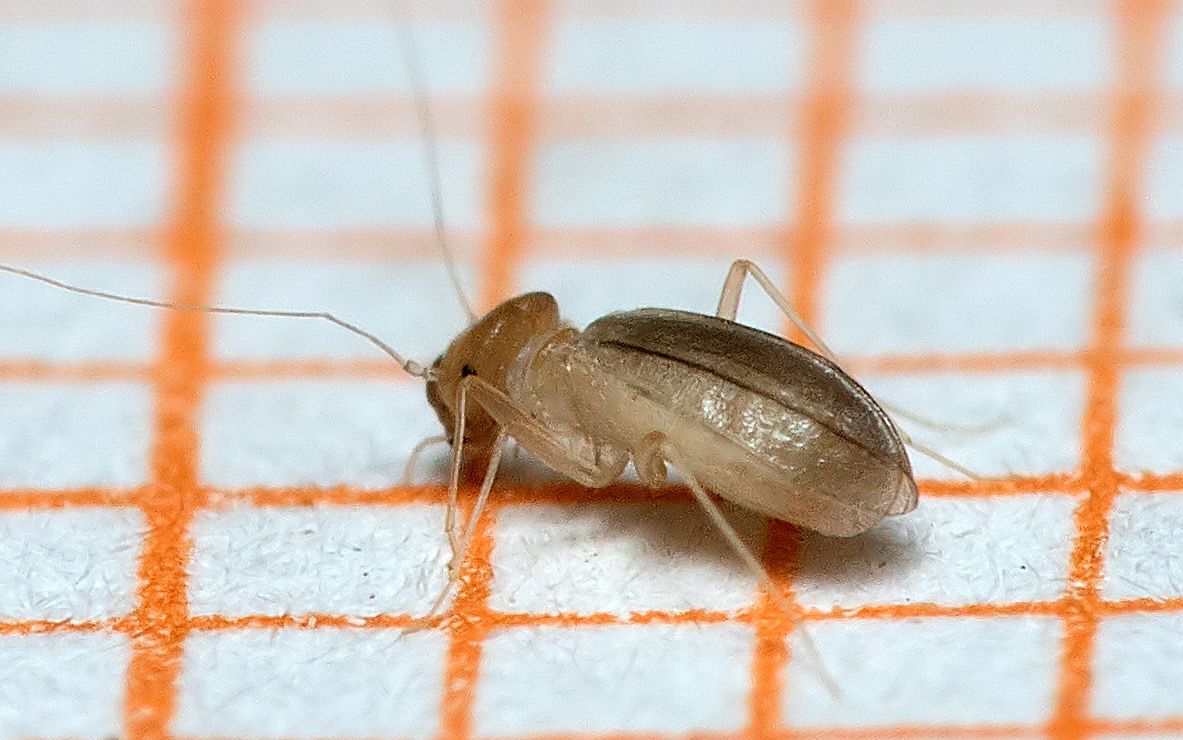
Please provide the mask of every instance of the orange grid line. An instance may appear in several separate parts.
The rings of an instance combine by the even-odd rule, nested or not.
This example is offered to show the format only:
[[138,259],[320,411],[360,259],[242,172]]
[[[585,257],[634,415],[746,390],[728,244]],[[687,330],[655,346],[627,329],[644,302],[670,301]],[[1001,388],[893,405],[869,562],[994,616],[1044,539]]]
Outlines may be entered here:
[[[479,622],[483,631],[523,627],[562,626],[576,627],[609,625],[738,623],[758,626],[768,617],[758,598],[752,606],[732,612],[703,609],[679,611],[640,611],[622,615],[603,612],[565,612],[547,613],[498,611],[485,605],[474,606],[475,611],[454,608],[450,614],[436,619],[436,625],[454,629],[456,621]],[[1067,595],[1056,600],[953,604],[925,602],[801,608],[801,619],[810,622],[918,619],[955,619],[1026,616],[1069,617],[1079,610],[1073,596]],[[230,616],[213,614],[187,616],[184,620],[184,630],[221,631],[248,628],[282,629],[349,628],[403,628],[416,623],[417,615],[401,613],[385,613],[367,617],[328,613],[301,613],[277,615],[255,614]],[[115,631],[136,635],[141,627],[133,613],[125,617],[78,621],[61,621],[38,619],[0,621],[0,634],[25,634],[61,631],[70,632],[96,632]],[[1183,612],[1183,596],[1168,598],[1144,598],[1098,601],[1096,609],[1099,616],[1108,617],[1136,614]],[[491,558],[491,549],[478,554],[477,561]],[[792,555],[792,548],[781,550],[781,555]]]
[[1112,458],[1117,420],[1116,399],[1120,377],[1116,357],[1124,327],[1130,265],[1141,227],[1140,186],[1149,123],[1146,97],[1158,82],[1156,72],[1161,52],[1160,27],[1165,24],[1167,8],[1164,3],[1131,1],[1118,3],[1116,11],[1119,76],[1112,121],[1108,197],[1098,228],[1100,273],[1098,277],[1093,351],[1088,362],[1088,398],[1082,426],[1084,473],[1090,493],[1075,516],[1076,536],[1070,562],[1069,614],[1065,618],[1065,634],[1062,647],[1060,684],[1050,725],[1051,736],[1063,740],[1088,736],[1088,702],[1093,680],[1092,666],[1105,547],[1108,537],[1108,517],[1120,483]]
[[73,621],[60,621],[44,619],[0,620],[0,635],[19,635],[58,632],[75,632],[79,633],[121,631],[126,630],[126,619],[113,618],[115,619]]
[[[962,254],[968,251],[988,249],[993,253],[1087,252],[1096,227],[1078,223],[1035,223],[1031,222],[962,224],[932,221],[873,224],[834,224],[831,244],[836,254]],[[757,224],[729,226],[655,224],[635,227],[551,226],[530,225],[531,255],[575,257],[634,256],[640,250],[672,257],[708,257],[735,253],[737,243],[748,256],[777,254],[790,232],[801,230],[782,224]],[[226,254],[236,258],[273,258],[279,256],[293,260],[419,260],[436,258],[434,233],[426,229],[406,228],[310,230],[237,227],[228,230]],[[42,260],[47,252],[84,246],[94,255],[123,258],[143,258],[151,255],[152,231],[91,229],[32,232],[21,230],[0,230],[0,253],[8,259]],[[1169,220],[1147,225],[1147,242],[1175,246],[1183,243],[1183,223]],[[476,245],[486,240],[482,234],[458,230],[449,234],[460,259],[477,251]]]
[[[592,93],[576,96],[559,93],[539,103],[538,126],[543,138],[578,138],[615,135],[650,136],[685,134],[732,136],[774,136],[793,133],[796,125],[786,128],[806,102],[804,97],[730,94],[660,94],[653,97],[609,97]],[[1030,132],[1032,128],[1056,132],[1094,131],[1104,124],[1098,110],[1104,94],[1054,94],[1057,105],[1048,106],[1048,94],[994,93],[984,91],[949,94],[919,94],[868,97],[850,122],[854,131],[867,134],[917,132],[927,135],[954,134],[981,130]],[[413,104],[405,98],[375,95],[370,97],[322,98],[278,97],[255,101],[245,111],[252,134],[318,135],[371,139],[377,136],[413,136],[415,132]],[[440,110],[456,120],[447,122],[440,135],[472,138],[480,134],[480,103],[467,98],[441,99]],[[1175,98],[1163,104],[1164,111],[1174,113],[1183,101]],[[29,118],[39,111],[31,102],[17,111]],[[106,107],[96,107],[95,116],[106,113]]]
[[79,489],[61,490],[31,489],[0,490],[0,511],[23,511],[41,509],[48,509],[136,505],[148,492],[148,488],[114,489],[88,487]]
[[[535,135],[536,100],[545,34],[551,10],[547,0],[511,0],[498,7],[495,20],[497,55],[489,117],[492,128],[492,159],[489,188],[491,229],[483,269],[482,305],[489,309],[510,295],[524,243],[528,220],[528,178],[531,149]],[[493,504],[476,524],[468,555],[461,567],[461,586],[455,596],[447,624],[449,641],[445,662],[444,695],[441,705],[441,726],[444,737],[465,738],[472,735],[473,705],[487,624],[481,617],[486,613],[493,575],[490,559],[494,545],[490,527],[499,507]]]
[[[442,504],[447,489],[440,485],[414,485],[367,489],[343,485],[327,487],[251,487],[240,489],[202,488],[198,493],[205,506],[216,508],[246,503],[256,506],[300,506]],[[495,489],[499,502],[508,505],[568,505],[662,501],[690,504],[694,501],[686,488],[673,485],[659,489],[621,481],[602,489],[586,489],[568,480],[536,484],[515,484],[511,487]],[[1088,491],[1088,481],[1079,473],[1054,474],[979,480],[919,479],[917,484],[925,497],[977,498],[1053,494],[1080,494]],[[90,488],[59,490],[31,489],[0,489],[0,511],[38,510],[77,507],[107,507],[133,505],[153,490],[151,485],[137,488]],[[1170,494],[1183,493],[1183,473],[1164,475],[1119,473],[1116,478],[1120,487],[1131,492]]]
[[[817,1],[809,8],[812,48],[808,73],[808,93],[803,107],[801,136],[800,194],[789,222],[797,224],[797,232],[784,245],[785,260],[790,270],[790,300],[806,321],[816,324],[824,261],[835,218],[835,184],[840,146],[852,117],[853,58],[849,53],[857,36],[860,12],[852,1],[825,2]],[[787,641],[795,624],[770,594],[763,593],[757,605],[756,648],[752,677],[750,733],[753,737],[770,737],[782,725],[781,708],[785,673],[790,656]],[[769,521],[764,559],[777,589],[790,595],[800,550],[799,530],[782,522]],[[802,339],[788,321],[784,322],[791,336]]]
[[[933,373],[956,372],[991,373],[1036,370],[1075,370],[1085,366],[1086,352],[1029,352],[1021,350],[990,355],[974,353],[961,355],[923,354],[912,356],[901,354],[862,357],[846,356],[843,365],[858,375],[866,373]],[[294,359],[289,360],[239,361],[211,362],[209,371],[212,378],[232,381],[349,378],[376,378],[399,382],[411,380],[403,370],[386,360],[350,359]],[[0,379],[10,382],[66,381],[71,382],[99,382],[153,378],[158,369],[151,365],[132,362],[50,363],[39,361],[0,361]],[[1122,364],[1165,365],[1183,365],[1183,350],[1166,349],[1123,354]]]
[[[1101,12],[1106,5],[1102,0],[1003,0],[996,2],[950,3],[931,0],[879,0],[874,4],[877,14],[884,17],[906,18],[1017,16],[1044,20],[1051,16],[1073,17],[1082,14]],[[24,3],[0,6],[0,18],[7,20],[63,20],[71,22],[100,18],[105,21],[138,21],[168,18],[176,14],[179,3],[175,0],[152,2],[144,0],[111,0],[100,5],[65,3],[52,0],[30,0]],[[287,19],[388,21],[390,8],[379,0],[349,0],[345,2],[325,0],[250,0],[249,7],[259,16],[277,15]],[[738,2],[695,3],[681,9],[687,20],[795,20],[795,9],[781,0],[742,0]],[[651,18],[670,7],[668,3],[637,4],[628,0],[572,0],[563,6],[573,15],[586,18],[636,19]],[[416,10],[423,18],[444,21],[464,21],[485,7],[470,0],[430,0]]]
[[879,740],[883,738],[906,740],[913,738],[928,740],[935,738],[1019,738],[1039,735],[1039,728],[1015,724],[968,726],[948,725],[899,725],[841,728],[828,728],[787,730],[777,736],[789,740],[804,739],[817,740],[821,738],[837,740]]
[[[858,376],[870,373],[886,374],[973,373],[983,374],[1049,370],[1083,370],[1090,365],[1092,354],[1090,350],[1015,350],[994,352],[845,355],[843,365]],[[357,379],[386,379],[396,383],[413,381],[402,369],[385,359],[309,359],[297,359],[208,361],[208,375],[218,381],[237,381],[352,378]],[[70,382],[89,383],[157,379],[161,371],[155,363],[104,361],[65,363],[36,360],[0,360],[0,380],[7,382]],[[1116,349],[1112,356],[1114,363],[1124,369],[1136,366],[1183,367],[1183,347]]]
[[[537,125],[542,138],[611,137],[622,133],[637,137],[680,135],[719,136],[777,136],[792,132],[795,126],[788,127],[806,101],[790,94],[784,96],[729,94],[660,94],[653,97],[610,97],[592,93],[577,96],[556,94],[539,103]],[[972,91],[952,93],[916,93],[903,96],[865,96],[850,123],[859,135],[955,135],[983,131],[1024,135],[1036,130],[1052,133],[1092,133],[1103,128],[1104,93],[1038,93]],[[239,113],[244,129],[250,136],[295,138],[331,136],[339,140],[371,141],[393,137],[410,138],[418,135],[413,101],[405,97],[374,94],[366,96],[268,97],[246,101]],[[66,95],[48,99],[0,94],[0,130],[17,138],[41,138],[48,134],[101,138],[157,135],[166,129],[168,120],[152,97],[77,97]],[[484,103],[471,97],[445,97],[434,104],[440,113],[442,138],[480,138]],[[1154,103],[1160,128],[1173,131],[1183,120],[1183,98],[1176,93]]]
[[[844,366],[858,376],[870,373],[884,374],[977,373],[983,374],[1049,370],[1069,371],[1086,369],[1091,361],[1091,349],[1076,350],[1016,350],[994,352],[847,355],[842,358]],[[352,378],[357,379],[386,379],[392,382],[413,381],[402,369],[385,359],[310,359],[300,359],[208,361],[208,375],[218,381]],[[160,367],[152,363],[105,361],[64,363],[35,360],[0,360],[0,380],[7,382],[73,382],[86,383],[154,379],[160,374]],[[1183,367],[1183,348],[1162,347],[1115,350],[1112,361],[1123,369],[1135,366]]]
[[[767,612],[760,604],[734,613],[700,610],[677,612],[641,612],[625,615],[598,613],[505,613],[487,608],[487,583],[482,586],[469,592],[475,601],[457,608],[445,619],[462,621],[480,631],[479,640],[490,630],[520,627],[561,626],[574,628],[606,625],[747,623],[759,627]],[[801,616],[810,621],[935,618],[979,618],[1017,616],[1045,616],[1066,617],[1078,611],[1074,596],[1068,595],[1056,601],[950,605],[927,603],[872,605],[852,608],[806,609]],[[386,614],[369,617],[309,613],[294,615],[247,615],[243,616],[197,615],[184,618],[183,630],[222,631],[244,629],[402,629],[416,622],[414,615]],[[814,737],[911,737],[916,736],[969,737],[1011,736],[1017,733],[1043,734],[1044,727],[1013,725],[894,725],[862,728],[826,727],[806,729],[770,727],[764,735],[779,738]],[[0,635],[58,632],[123,632],[135,636],[141,628],[135,614],[126,617],[78,622],[58,622],[46,620],[0,621]],[[1139,733],[1168,732],[1183,728],[1183,717],[1125,721],[1082,718],[1077,731],[1088,733],[1106,730]],[[1134,613],[1183,611],[1183,596],[1171,599],[1135,599],[1097,603],[1101,617]],[[488,568],[492,538],[488,538],[467,566],[466,576]],[[752,737],[754,732],[739,734],[695,733],[696,737]],[[550,734],[541,736],[582,738],[587,736]],[[655,732],[636,737],[669,737]]]
[[512,0],[499,9],[496,26],[500,45],[493,80],[494,89],[489,114],[491,126],[491,162],[489,214],[491,231],[485,255],[482,306],[490,308],[513,293],[515,275],[524,250],[529,218],[527,206],[531,151],[536,140],[543,34],[550,10],[542,0]]
[[1078,472],[1041,475],[1021,476],[993,479],[918,479],[917,483],[923,496],[931,497],[992,497],[1010,495],[1020,495],[1058,493],[1080,493],[1086,490],[1084,479]]
[[[155,439],[150,466],[154,485],[137,499],[145,515],[147,528],[138,570],[138,603],[131,617],[134,628],[131,660],[128,666],[124,721],[129,738],[167,737],[176,701],[176,687],[188,625],[187,570],[189,555],[188,525],[201,503],[197,469],[198,434],[195,417],[207,374],[206,353],[209,326],[205,314],[172,312],[163,317],[163,346],[157,378]],[[220,236],[217,215],[231,111],[228,76],[238,21],[232,0],[194,0],[184,9],[189,46],[185,51],[190,78],[179,108],[179,179],[167,243],[167,255],[175,270],[173,300],[189,305],[209,302]]]
[[[977,2],[968,4],[935,2],[931,0],[879,0],[875,7],[880,13],[901,16],[920,14],[924,16],[1007,15],[1017,14],[1041,19],[1050,14],[1071,16],[1087,12],[1095,12],[1104,7],[1102,0],[1000,0],[996,2]],[[700,2],[692,4],[683,11],[687,18],[701,20],[745,19],[754,20],[792,19],[798,11],[781,0],[738,0],[734,2]],[[386,7],[378,0],[350,0],[334,2],[327,0],[254,0],[261,9],[279,9],[296,16],[322,17],[326,13],[336,18],[343,14],[358,13],[369,19],[375,15],[382,17]],[[638,4],[629,0],[571,0],[562,6],[569,13],[585,18],[608,17],[615,19],[638,19],[658,16],[671,5],[664,3]],[[446,18],[459,16],[472,11],[473,3],[469,0],[432,0],[426,7],[433,17]]]
[[[885,738],[930,740],[934,738],[966,739],[1013,738],[1034,738],[1044,734],[1044,728],[1037,725],[1010,724],[994,725],[959,725],[936,724],[932,725],[899,725],[852,727],[820,727],[783,729],[770,736],[776,740],[878,740]],[[1091,733],[1107,732],[1134,735],[1157,735],[1183,732],[1183,719],[1163,720],[1093,720],[1086,723]],[[594,735],[599,740],[743,740],[748,736],[738,733],[714,732],[699,732],[676,734],[614,732]],[[575,733],[540,733],[522,736],[522,740],[587,740],[589,736]],[[201,736],[200,740],[232,740],[217,737]],[[179,735],[178,740],[199,740]]]
[[1127,733],[1134,734],[1157,735],[1183,734],[1183,716],[1173,718],[1137,720],[1118,720],[1096,719],[1090,721],[1091,728],[1095,732]]
[[1122,487],[1135,491],[1144,492],[1160,492],[1183,491],[1183,473],[1159,474],[1145,473],[1123,476],[1121,483]]
[[443,736],[449,738],[466,738],[472,736],[473,708],[483,650],[483,642],[491,626],[487,604],[492,588],[493,571],[491,561],[494,544],[490,525],[496,518],[499,506],[491,501],[485,514],[477,524],[469,551],[461,567],[461,586],[454,599],[446,625],[449,641],[445,662],[444,696],[441,705],[442,717],[441,726]]
[[411,486],[369,490],[344,485],[325,488],[278,488],[258,487],[232,491],[212,491],[205,495],[209,506],[217,506],[223,503],[230,504],[246,501],[255,506],[305,506],[328,505],[356,505],[360,504],[393,506],[421,503],[442,503],[446,498],[446,487],[434,486]]

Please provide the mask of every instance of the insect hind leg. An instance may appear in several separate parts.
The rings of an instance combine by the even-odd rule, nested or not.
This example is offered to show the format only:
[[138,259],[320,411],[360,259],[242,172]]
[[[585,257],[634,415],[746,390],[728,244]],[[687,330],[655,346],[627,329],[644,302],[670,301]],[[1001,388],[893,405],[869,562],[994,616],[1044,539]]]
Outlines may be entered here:
[[[746,278],[750,276],[783,313],[802,333],[822,356],[841,368],[844,364],[814,329],[794,307],[763,269],[749,260],[739,259],[732,263],[722,289],[716,313],[717,317],[732,321],[736,319],[738,308]],[[993,430],[1005,423],[1004,418],[977,425],[958,425],[932,419],[899,406],[876,399],[880,406],[892,416],[905,419],[920,426],[941,431],[954,431],[970,433],[981,433]],[[980,477],[957,463],[921,445],[912,443],[909,436],[906,441],[919,452],[973,478]]]
[[716,317],[735,322],[746,277],[750,275],[791,322],[803,333],[821,354],[835,364],[839,364],[836,356],[821,338],[762,269],[754,263],[745,259],[739,259],[732,263],[722,289],[716,313]]
[[654,472],[660,460],[666,461],[683,476],[696,501],[713,525],[744,565],[796,626],[811,660],[815,665],[822,683],[833,697],[841,698],[841,690],[826,668],[818,650],[806,631],[799,610],[780,590],[767,571],[730,523],[702,485],[695,477],[685,457],[665,434],[655,432],[645,437],[638,449],[634,450],[634,462]]

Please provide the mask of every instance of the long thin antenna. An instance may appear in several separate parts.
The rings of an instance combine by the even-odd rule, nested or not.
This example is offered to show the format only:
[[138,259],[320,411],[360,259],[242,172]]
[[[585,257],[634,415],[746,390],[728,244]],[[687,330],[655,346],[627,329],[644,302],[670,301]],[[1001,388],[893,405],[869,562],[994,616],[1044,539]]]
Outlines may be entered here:
[[408,374],[427,379],[430,372],[419,363],[405,358],[375,335],[328,312],[317,312],[243,308],[233,307],[187,305],[149,299],[125,296],[73,285],[26,269],[0,264],[0,271],[43,283],[76,294],[128,304],[185,312],[291,318],[323,320],[338,326],[366,340],[396,361]]
[[475,322],[476,316],[464,291],[454,259],[447,242],[442,201],[442,190],[438,150],[433,113],[424,79],[419,50],[410,16],[402,0],[394,0],[395,11],[399,16],[397,26],[401,41],[400,45],[420,127],[423,157],[428,174],[431,205],[437,246],[458,299],[470,322]]

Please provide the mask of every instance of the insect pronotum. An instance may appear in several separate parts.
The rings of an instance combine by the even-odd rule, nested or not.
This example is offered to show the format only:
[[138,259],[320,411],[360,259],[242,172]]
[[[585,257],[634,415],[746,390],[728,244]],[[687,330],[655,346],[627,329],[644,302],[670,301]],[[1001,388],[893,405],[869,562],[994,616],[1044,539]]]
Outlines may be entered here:
[[[587,487],[604,487],[618,478],[630,460],[644,484],[665,486],[670,465],[681,474],[695,500],[740,559],[775,598],[781,598],[763,566],[723,515],[710,493],[762,514],[828,535],[849,537],[866,531],[882,519],[914,510],[918,494],[905,444],[969,476],[974,474],[908,438],[894,423],[883,406],[841,368],[835,356],[758,266],[746,260],[735,260],[727,274],[714,316],[653,307],[603,316],[581,331],[562,320],[555,297],[538,291],[510,298],[478,318],[468,306],[446,242],[433,123],[411,27],[405,24],[401,44],[419,115],[438,248],[470,323],[429,366],[407,359],[376,335],[326,312],[182,305],[88,289],[14,266],[0,265],[0,270],[81,295],[170,310],[312,319],[330,322],[371,342],[412,375],[425,381],[427,397],[445,430],[443,437],[452,447],[445,527],[452,551],[449,582],[422,623],[438,615],[458,577],[459,568],[489,496],[505,446],[512,439],[542,464]],[[735,321],[742,290],[749,275],[813,344],[816,351]],[[489,454],[484,478],[467,524],[458,522],[459,477],[465,451],[478,448]]]

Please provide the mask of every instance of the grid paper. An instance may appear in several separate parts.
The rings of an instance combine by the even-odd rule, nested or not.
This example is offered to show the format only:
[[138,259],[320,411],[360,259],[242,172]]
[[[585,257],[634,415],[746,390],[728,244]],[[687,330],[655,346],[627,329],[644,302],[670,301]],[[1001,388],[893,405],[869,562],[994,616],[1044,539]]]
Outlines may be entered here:
[[[0,737],[652,737],[1166,737],[1183,735],[1183,504],[1183,259],[1182,32],[1178,6],[1163,2],[725,2],[433,1],[412,10],[438,121],[447,220],[468,290],[484,308],[522,289],[551,289],[573,322],[642,304],[711,311],[730,260],[747,256],[766,266],[873,392],[901,406],[978,431],[915,429],[915,436],[988,477],[968,482],[920,458],[921,508],[854,540],[829,540],[727,509],[742,534],[805,614],[805,628],[844,695],[827,694],[794,623],[725,550],[682,488],[651,492],[628,482],[595,492],[561,481],[524,459],[509,459],[442,625],[402,637],[399,630],[427,611],[444,578],[442,451],[421,464],[416,486],[398,484],[409,448],[438,429],[420,389],[354,337],[306,322],[163,313],[92,301],[4,276],[0,304]],[[379,0],[22,2],[0,6],[0,257],[90,287],[177,301],[336,311],[424,361],[465,324],[433,250],[427,182],[395,24],[407,20]],[[774,331],[786,322],[750,287],[741,318]]]

